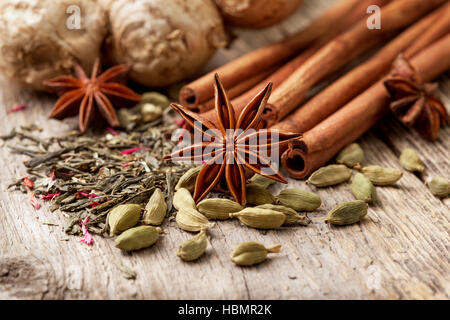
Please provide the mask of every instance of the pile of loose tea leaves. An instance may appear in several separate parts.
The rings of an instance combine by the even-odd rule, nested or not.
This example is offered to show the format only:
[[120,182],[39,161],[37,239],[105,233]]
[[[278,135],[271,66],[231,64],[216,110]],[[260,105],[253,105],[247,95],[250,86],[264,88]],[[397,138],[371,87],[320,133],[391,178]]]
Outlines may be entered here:
[[8,187],[30,194],[30,203],[38,210],[41,202],[50,201],[51,211],[60,210],[69,220],[65,230],[69,234],[82,234],[84,224],[91,233],[101,234],[105,231],[107,214],[114,207],[120,204],[142,204],[148,201],[155,188],[163,189],[170,211],[174,184],[189,167],[183,164],[175,164],[161,160],[163,156],[171,152],[177,142],[177,130],[182,130],[172,121],[167,121],[162,118],[149,123],[133,123],[125,130],[116,130],[109,128],[105,131],[92,131],[82,134],[78,131],[72,131],[60,138],[38,139],[40,128],[33,125],[16,128],[9,134],[0,138],[11,141],[8,146],[12,152],[30,157],[24,164],[27,169],[27,176],[19,178]]

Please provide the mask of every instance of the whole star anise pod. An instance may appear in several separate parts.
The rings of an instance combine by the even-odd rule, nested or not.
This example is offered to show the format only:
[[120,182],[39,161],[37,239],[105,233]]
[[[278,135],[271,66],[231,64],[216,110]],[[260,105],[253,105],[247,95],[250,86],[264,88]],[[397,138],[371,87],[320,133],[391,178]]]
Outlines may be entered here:
[[126,75],[130,68],[130,65],[117,65],[101,73],[100,59],[96,59],[90,79],[79,65],[75,65],[74,70],[76,78],[71,76],[60,76],[43,83],[52,91],[56,92],[60,97],[51,111],[49,118],[61,119],[79,114],[79,127],[81,132],[85,132],[97,116],[103,117],[111,127],[115,127],[119,126],[119,121],[113,105],[128,106],[133,105],[140,101],[141,97],[123,84],[126,79]]
[[416,71],[408,61],[400,54],[394,62],[390,75],[384,82],[385,86],[392,98],[390,106],[393,113],[405,124],[414,128],[425,138],[432,141],[437,139],[440,126],[449,119],[446,109],[440,100],[435,98],[433,95],[437,88],[437,84],[423,83]]
[[164,157],[165,160],[190,160],[196,162],[200,162],[204,164],[197,177],[194,194],[194,198],[196,202],[201,200],[215,187],[220,184],[226,184],[229,191],[238,203],[246,204],[246,171],[257,173],[277,181],[287,183],[286,179],[278,172],[278,163],[273,161],[273,156],[278,160],[278,147],[294,138],[298,138],[302,134],[285,133],[274,130],[258,129],[261,122],[261,117],[271,92],[272,84],[269,84],[249,102],[237,119],[229,100],[217,74],[215,74],[215,107],[217,114],[217,126],[211,122],[192,112],[180,105],[176,104],[171,105],[194,129],[194,137],[200,135],[202,140]]

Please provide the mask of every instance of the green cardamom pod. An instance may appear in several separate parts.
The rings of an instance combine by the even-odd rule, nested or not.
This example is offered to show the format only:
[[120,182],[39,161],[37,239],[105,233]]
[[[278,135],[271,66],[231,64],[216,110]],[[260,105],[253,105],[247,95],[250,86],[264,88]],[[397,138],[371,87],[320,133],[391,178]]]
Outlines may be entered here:
[[258,207],[251,208],[249,207],[237,212],[230,214],[230,217],[236,217],[245,225],[249,227],[261,229],[274,229],[279,227],[284,224],[286,219],[286,215],[281,212],[273,210],[257,208]]
[[270,192],[267,188],[264,188],[259,185],[251,184],[247,184],[246,187],[246,199],[248,204],[258,205],[267,204],[274,204],[275,202],[275,198]]
[[361,172],[366,176],[367,176],[374,185],[379,185],[381,186],[394,184],[396,182],[402,177],[403,173],[402,171],[394,168],[385,168],[374,165],[362,167]]
[[325,187],[338,184],[344,182],[348,181],[352,174],[352,170],[345,166],[340,164],[339,165],[334,164],[319,168],[313,173],[306,182],[307,184],[311,184],[317,187]]
[[196,232],[206,228],[211,228],[215,226],[215,223],[208,222],[208,219],[195,209],[189,208],[182,208],[177,212],[176,217],[176,222],[180,229],[191,232]]
[[264,204],[265,205],[260,205],[255,208],[268,209],[278,211],[282,213],[286,216],[286,219],[283,225],[291,225],[295,224],[308,225],[308,222],[305,217],[300,215],[293,209],[282,205]]
[[249,180],[248,184],[256,185],[261,187],[263,188],[267,188],[271,185],[277,182],[274,180],[258,174],[254,174]]
[[377,196],[375,187],[368,177],[361,173],[357,173],[352,179],[351,190],[356,199],[366,201],[364,202],[371,203],[376,201]]
[[347,225],[355,223],[359,221],[367,214],[368,204],[361,200],[355,200],[357,201],[345,202],[340,204],[328,213],[327,217],[325,222],[337,225]]
[[432,180],[427,181],[427,184],[430,190],[433,195],[438,197],[443,198],[447,197],[450,193],[450,180],[447,179],[442,177],[437,176],[430,179]]
[[202,167],[203,166],[198,166],[193,168],[192,168],[185,172],[179,180],[175,187],[176,191],[182,188],[184,188],[188,190],[188,191],[192,193],[195,189],[196,179]]
[[244,208],[238,203],[229,199],[215,198],[208,198],[210,199],[205,199],[201,201],[197,204],[197,210],[201,213],[205,215],[209,219],[215,219],[222,220],[229,219],[229,214],[234,212],[238,212]]
[[142,223],[148,225],[148,224],[153,225],[161,225],[165,217],[167,210],[167,205],[165,201],[164,196],[161,189],[157,188],[153,193],[148,202],[145,208],[145,210]]
[[268,248],[261,244],[257,242],[245,242],[240,244],[231,252],[230,257],[231,261],[238,265],[243,266],[249,266],[257,264],[262,262],[266,260],[268,253],[279,253],[282,245],[276,245],[272,247]]
[[179,256],[182,260],[187,261],[192,261],[197,259],[205,253],[207,246],[206,229],[202,229],[197,235],[192,238],[187,240],[181,244],[177,252],[177,256]]
[[126,251],[132,251],[137,250],[148,247],[154,244],[157,240],[162,229],[158,227],[148,226],[137,226],[139,227],[132,228],[125,231],[115,239],[115,246],[120,249]]
[[403,168],[409,171],[414,172],[418,172],[422,173],[425,169],[423,163],[414,149],[409,148],[405,148],[402,152],[400,156],[400,162]]
[[110,212],[108,218],[108,222],[110,230],[110,236],[112,236],[128,229],[134,226],[139,222],[141,215],[141,206],[137,204],[122,204],[124,205],[119,205],[113,208]]
[[129,110],[125,108],[121,108],[117,110],[117,115],[119,122],[121,128],[132,128],[138,120],[139,118],[138,116],[134,114]]
[[163,112],[163,108],[157,105],[155,105],[151,103],[142,103],[140,106],[140,111],[142,119],[142,121],[146,123],[154,121],[158,119],[162,116]]
[[141,103],[149,103],[160,107],[163,109],[167,108],[170,104],[170,100],[164,95],[160,93],[156,92],[147,92],[142,95],[142,99]]
[[336,162],[340,164],[343,164],[350,168],[354,168],[355,166],[359,166],[364,160],[364,152],[360,146],[360,145],[356,143],[352,143],[346,147],[340,152],[336,158]]
[[293,188],[289,188],[281,191],[276,197],[277,204],[278,203],[291,208],[297,211],[313,211],[320,206],[322,201],[318,195],[310,191]]
[[191,194],[188,190],[184,188],[181,188],[175,192],[173,198],[173,205],[177,210],[186,209],[195,209],[196,205],[194,200]]

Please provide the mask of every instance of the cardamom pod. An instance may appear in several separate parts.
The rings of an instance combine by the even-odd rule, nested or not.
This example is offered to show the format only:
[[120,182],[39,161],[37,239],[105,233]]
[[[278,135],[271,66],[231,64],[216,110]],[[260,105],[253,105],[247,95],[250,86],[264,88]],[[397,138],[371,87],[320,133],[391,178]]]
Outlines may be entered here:
[[243,266],[249,266],[257,264],[262,262],[266,260],[268,253],[279,253],[282,245],[276,245],[272,247],[268,248],[261,244],[257,242],[251,242],[245,242],[240,244],[231,252],[230,257],[231,261],[238,265]]
[[142,95],[142,99],[141,103],[149,103],[160,107],[163,109],[167,108],[170,104],[170,100],[164,95],[160,93],[156,92],[147,92]]
[[139,118],[138,116],[134,114],[129,110],[125,108],[121,108],[117,110],[117,115],[119,122],[121,128],[126,128],[128,129],[133,127],[138,120]]
[[352,170],[345,166],[340,164],[336,165],[337,164],[333,164],[320,168],[313,173],[306,182],[307,184],[311,184],[317,187],[325,187],[338,184],[343,182],[348,181],[352,174]]
[[192,193],[195,189],[196,179],[202,167],[203,166],[198,166],[193,168],[192,168],[185,172],[179,180],[175,187],[176,191],[182,188],[184,188],[188,190],[188,191]]
[[286,219],[286,215],[283,213],[275,210],[256,208],[258,207],[251,208],[249,207],[237,212],[230,214],[230,217],[236,217],[245,225],[249,227],[261,229],[272,229],[280,227],[284,223]]
[[259,185],[251,184],[247,184],[246,187],[246,195],[247,203],[250,204],[256,205],[269,204],[274,204],[275,202],[275,198],[267,189],[267,188],[262,187]]
[[163,108],[159,106],[155,105],[151,103],[144,103],[140,105],[140,111],[142,119],[142,121],[146,123],[154,121],[158,119],[162,116],[163,112]]
[[202,229],[199,234],[188,240],[187,240],[181,244],[177,252],[177,256],[179,256],[182,260],[187,261],[192,261],[197,259],[205,253],[207,245],[206,229]]
[[328,213],[327,217],[325,222],[337,225],[347,225],[355,223],[359,221],[367,214],[368,204],[361,200],[356,200],[354,201],[341,203]]
[[298,189],[294,188],[289,188],[281,191],[276,197],[277,204],[278,203],[291,208],[297,211],[313,211],[318,208],[321,204],[321,200],[319,196],[311,191]]
[[180,229],[191,232],[196,232],[206,228],[211,228],[215,226],[215,223],[208,222],[208,219],[195,209],[189,208],[180,208],[176,215],[176,222]]
[[145,210],[142,223],[148,225],[148,224],[153,225],[161,225],[165,217],[167,210],[167,205],[165,201],[164,196],[161,189],[157,188],[153,193],[148,202],[145,208]]
[[443,198],[447,197],[450,193],[450,180],[447,179],[439,176],[437,176],[426,182],[430,190],[433,195],[438,197]]
[[276,181],[274,180],[258,174],[254,174],[249,180],[248,184],[256,185],[259,186],[263,188],[267,188],[271,185],[275,183]]
[[402,152],[400,156],[400,162],[403,168],[409,171],[414,172],[418,172],[422,173],[425,169],[423,163],[414,149],[409,148],[405,148]]
[[376,201],[377,196],[375,187],[374,186],[368,177],[361,173],[356,173],[356,175],[352,178],[351,191],[357,200],[362,200],[369,203]]
[[194,200],[191,194],[188,190],[184,188],[181,188],[175,192],[173,198],[173,205],[177,210],[186,209],[195,209],[196,205]]
[[296,224],[307,225],[308,223],[305,218],[305,216],[300,216],[294,209],[282,205],[264,204],[265,205],[260,205],[255,208],[268,209],[278,211],[282,213],[286,216],[286,219],[283,225],[291,225]]
[[152,245],[158,240],[159,234],[162,230],[158,227],[148,226],[137,226],[139,227],[132,228],[125,231],[115,239],[115,246],[120,249],[126,251],[132,251],[137,250],[148,247]]
[[244,208],[240,204],[236,202],[229,199],[215,198],[208,198],[210,199],[205,199],[201,201],[197,204],[197,208],[200,213],[204,214],[207,218],[211,219],[215,219],[224,220],[229,218],[229,214],[235,212],[242,210]]
[[362,167],[361,172],[366,176],[367,176],[374,185],[379,185],[381,186],[394,184],[396,182],[402,177],[403,173],[402,171],[394,168],[385,168],[375,165],[370,166]]
[[354,168],[355,166],[359,166],[364,160],[364,152],[360,146],[360,145],[356,143],[352,143],[346,147],[338,154],[336,158],[336,162],[340,164],[344,164],[348,167],[350,168]]
[[137,204],[122,204],[124,205],[119,205],[113,208],[109,213],[108,222],[110,230],[110,236],[112,236],[128,229],[134,226],[139,222],[141,214],[141,206]]

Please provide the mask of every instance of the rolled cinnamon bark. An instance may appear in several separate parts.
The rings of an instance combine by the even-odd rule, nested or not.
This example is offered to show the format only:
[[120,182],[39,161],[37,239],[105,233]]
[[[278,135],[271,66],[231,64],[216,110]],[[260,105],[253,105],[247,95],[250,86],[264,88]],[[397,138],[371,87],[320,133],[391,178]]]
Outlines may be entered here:
[[428,45],[438,39],[450,32],[450,3],[449,3],[431,13],[427,16],[403,32],[383,48],[374,56],[366,62],[358,66],[337,80],[279,123],[275,124],[272,128],[286,131],[302,133],[307,131],[319,123],[378,80],[382,76],[388,71],[392,63],[398,54],[408,48],[404,53],[405,58],[409,58]]
[[213,98],[214,92],[212,85],[215,73],[219,74],[223,84],[228,90],[245,79],[247,79],[269,68],[290,58],[315,41],[328,33],[346,17],[353,7],[357,5],[360,0],[342,0],[328,10],[304,29],[299,32],[280,42],[255,50],[236,59],[212,71],[187,85],[181,89],[179,99],[181,104],[195,111],[198,105],[207,101]]
[[[380,80],[339,110],[303,135],[302,139],[290,145],[287,150],[282,156],[282,163],[291,177],[299,179],[304,178],[331,159],[341,149],[359,137],[385,115],[389,110],[390,96],[385,88],[382,80]],[[442,73],[450,69],[450,34],[431,45],[412,58],[410,62],[424,82],[429,82]]]
[[[366,23],[366,19],[362,19],[355,27],[334,39],[313,55],[304,63],[287,79],[277,88],[273,92],[269,100],[265,113],[269,120],[267,125],[270,126],[282,119],[302,102],[306,94],[311,88],[322,80],[327,76],[344,66],[356,57],[362,54],[372,47],[368,42],[374,41],[391,32],[397,32],[404,28],[435,8],[446,2],[446,0],[430,0],[426,1],[418,0],[409,0],[407,1],[394,1],[381,9],[381,29],[368,29]],[[270,119],[276,119],[276,121],[270,121]]]
[[[227,94],[231,97],[235,97],[258,84],[265,79],[277,69],[281,66],[280,65],[276,65],[245,80],[237,84],[228,90],[227,89]],[[203,103],[197,105],[196,109],[197,109],[199,113],[204,113],[214,108],[215,100],[216,99],[212,98],[211,99]]]
[[[328,35],[287,63],[282,67],[248,91],[235,98],[231,102],[236,115],[239,115],[248,102],[269,83],[272,83],[272,87],[275,89],[303,64],[304,62],[316,52],[325,44],[341,33],[347,30],[362,18],[366,16],[366,10],[368,5],[374,5],[382,6],[390,2],[392,0],[362,0],[347,16],[344,20],[335,27]],[[203,117],[215,123],[216,121],[216,115],[215,110],[211,110],[202,114]],[[266,114],[264,117],[267,122],[268,117]]]

